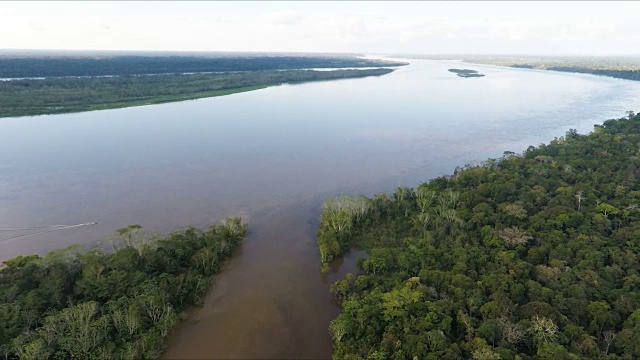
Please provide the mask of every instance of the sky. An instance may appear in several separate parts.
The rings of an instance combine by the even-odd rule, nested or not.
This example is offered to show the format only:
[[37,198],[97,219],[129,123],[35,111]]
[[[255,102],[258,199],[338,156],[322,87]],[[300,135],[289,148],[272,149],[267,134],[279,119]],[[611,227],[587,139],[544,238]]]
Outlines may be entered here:
[[640,43],[637,22],[640,17],[640,2],[554,1],[526,2],[522,1],[410,2],[357,1],[351,2],[308,1],[294,2],[239,1],[233,2],[147,2],[104,1],[92,2],[4,2],[0,3],[0,49],[156,50],[175,51],[271,51],[300,52],[350,52],[370,54],[520,54],[543,55],[640,55]]

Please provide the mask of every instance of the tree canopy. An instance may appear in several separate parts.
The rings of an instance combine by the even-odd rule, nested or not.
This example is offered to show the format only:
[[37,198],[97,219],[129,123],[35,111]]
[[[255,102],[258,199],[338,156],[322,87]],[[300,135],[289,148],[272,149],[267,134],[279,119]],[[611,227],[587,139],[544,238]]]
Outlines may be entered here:
[[627,118],[606,121],[587,136],[573,130],[549,143],[530,147],[520,155],[506,153],[501,159],[490,159],[481,164],[457,169],[453,175],[436,178],[413,189],[400,187],[392,194],[380,194],[366,200],[366,211],[358,217],[352,217],[347,230],[337,231],[324,213],[318,235],[321,251],[331,251],[331,257],[322,257],[325,262],[354,245],[367,249],[369,257],[358,259],[358,273],[348,275],[331,286],[331,291],[341,301],[342,313],[329,325],[335,359],[639,359],[640,354],[640,208],[640,116],[630,112]]
[[220,225],[210,227],[206,232],[191,228],[157,238],[139,234],[140,225],[132,225],[117,231],[123,240],[121,249],[108,253],[98,249],[83,253],[69,249],[54,251],[42,257],[37,255],[21,256],[8,260],[0,271],[0,356],[13,359],[149,359],[158,357],[164,349],[164,339],[178,323],[184,310],[191,305],[199,305],[210,284],[211,276],[221,270],[222,261],[233,253],[245,234],[246,224],[239,218],[228,218]]

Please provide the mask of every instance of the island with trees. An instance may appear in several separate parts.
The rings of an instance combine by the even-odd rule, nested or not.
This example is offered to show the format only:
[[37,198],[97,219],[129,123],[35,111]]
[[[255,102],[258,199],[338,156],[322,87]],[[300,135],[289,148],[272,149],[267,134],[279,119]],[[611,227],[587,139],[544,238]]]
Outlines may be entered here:
[[163,103],[226,95],[260,89],[275,85],[379,76],[391,73],[393,69],[379,68],[377,69],[351,69],[326,71],[308,70],[261,71],[203,74],[177,74],[132,76],[29,79],[6,81],[0,81],[0,117],[12,117],[76,112],[119,108]]
[[164,339],[177,325],[189,306],[199,306],[211,282],[211,276],[219,272],[225,259],[232,255],[245,235],[246,223],[239,217],[225,218],[220,225],[212,226],[205,231],[190,228],[159,237],[139,234],[140,225],[131,225],[117,231],[122,240],[111,253],[100,249],[84,252],[72,248],[58,250],[41,257],[37,255],[20,256],[6,261],[0,269],[0,356],[5,359],[156,359],[165,348]]
[[0,54],[0,117],[12,117],[76,112],[146,105],[226,95],[279,85],[385,75],[394,71],[392,67],[407,65],[407,63],[353,57],[303,56],[219,56],[215,57],[199,56],[106,56],[95,58],[85,55],[78,57],[61,56],[39,57],[20,54],[9,56]]
[[467,69],[450,69],[447,71],[457,74],[457,76],[465,78],[480,77],[484,77],[485,75],[475,70]]
[[583,135],[572,130],[548,143],[530,147],[521,154],[506,151],[501,158],[459,168],[452,175],[439,177],[413,188],[399,187],[391,194],[379,194],[373,197],[342,195],[328,200],[323,206],[318,234],[322,267],[354,246],[366,249],[368,256],[357,261],[359,271],[331,284],[331,291],[341,303],[342,312],[329,326],[335,359],[548,359],[640,359],[640,192],[640,115],[629,112],[629,117],[597,124],[591,134]]

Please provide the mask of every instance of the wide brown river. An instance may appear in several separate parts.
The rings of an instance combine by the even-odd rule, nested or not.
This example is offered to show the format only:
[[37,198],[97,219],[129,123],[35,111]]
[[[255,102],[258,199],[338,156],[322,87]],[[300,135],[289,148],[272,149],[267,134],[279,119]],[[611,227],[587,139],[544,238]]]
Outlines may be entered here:
[[[640,83],[596,76],[482,66],[443,61],[409,60],[412,64],[382,77],[281,86],[223,97],[132,108],[62,115],[0,119],[0,229],[99,222],[95,224],[27,236],[37,230],[0,231],[0,260],[28,253],[42,253],[76,243],[108,247],[114,229],[137,222],[147,230],[165,232],[188,225],[204,227],[224,216],[244,212],[250,220],[249,234],[241,249],[216,279],[202,308],[194,309],[171,337],[165,358],[327,358],[332,353],[327,324],[339,312],[328,293],[328,283],[352,268],[358,253],[351,254],[326,277],[320,274],[315,235],[321,202],[333,194],[390,191],[402,184],[412,186],[463,165],[546,142],[574,127],[582,134],[607,118],[622,117],[626,110],[640,110]],[[473,68],[487,75],[482,78],[457,78],[448,68]]]

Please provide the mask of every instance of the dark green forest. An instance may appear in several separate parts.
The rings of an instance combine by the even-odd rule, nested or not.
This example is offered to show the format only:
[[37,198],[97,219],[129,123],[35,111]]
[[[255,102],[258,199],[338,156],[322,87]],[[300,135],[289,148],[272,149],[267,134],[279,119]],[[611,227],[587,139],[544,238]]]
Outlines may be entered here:
[[628,118],[606,121],[587,136],[572,130],[548,143],[530,147],[521,154],[506,151],[501,158],[459,168],[450,176],[439,177],[414,188],[398,187],[393,194],[378,194],[372,198],[344,195],[331,199],[324,204],[319,232],[319,249],[324,266],[333,259],[354,246],[366,249],[369,257],[358,259],[358,271],[331,285],[331,291],[341,303],[342,313],[330,323],[334,359],[477,359],[640,359],[640,132],[640,116],[629,112]]
[[120,248],[112,252],[97,250],[81,253],[72,249],[54,251],[42,257],[37,255],[21,256],[6,261],[0,269],[0,357],[11,359],[150,359],[158,357],[164,349],[164,339],[177,325],[187,307],[200,304],[211,282],[211,275],[220,272],[223,260],[232,255],[246,233],[246,224],[239,218],[226,218],[221,224],[204,231],[190,228],[158,238],[139,234],[140,225],[133,225],[116,231],[121,237]]
[[380,68],[356,70],[350,69],[325,71],[301,70],[237,72],[214,74],[175,74],[151,76],[129,76],[107,77],[29,79],[22,80],[0,81],[0,117],[5,117],[65,113],[153,104],[224,95],[253,90],[285,83],[289,84],[314,81],[321,81],[384,75],[394,71],[391,69]]
[[117,56],[95,57],[86,56],[66,57],[0,57],[0,78],[49,77],[80,76],[103,76],[126,75],[159,74],[173,74],[205,72],[254,71],[320,68],[373,67],[406,65],[406,63],[369,59],[346,56],[337,57],[305,56],[282,56],[248,55],[246,56],[226,56],[216,57],[194,56]]

